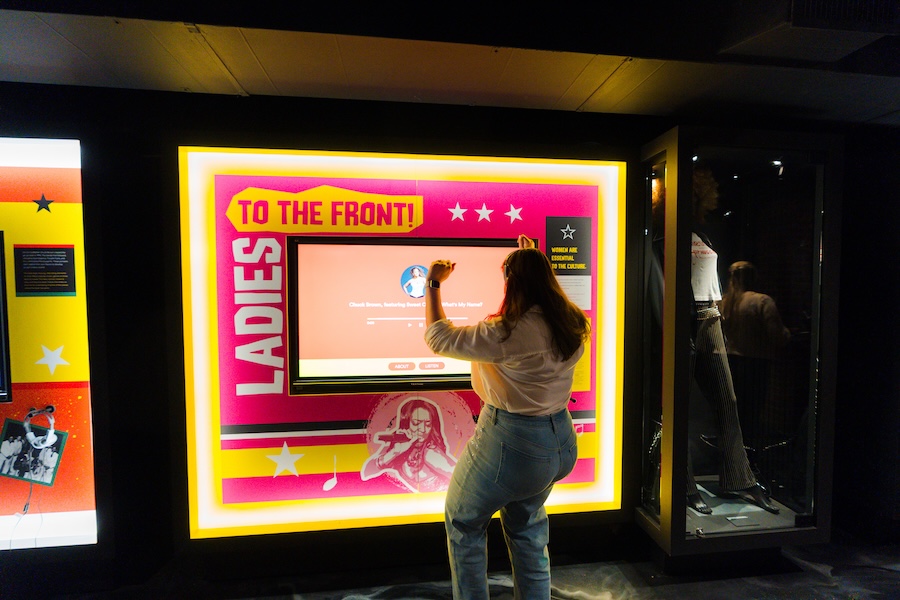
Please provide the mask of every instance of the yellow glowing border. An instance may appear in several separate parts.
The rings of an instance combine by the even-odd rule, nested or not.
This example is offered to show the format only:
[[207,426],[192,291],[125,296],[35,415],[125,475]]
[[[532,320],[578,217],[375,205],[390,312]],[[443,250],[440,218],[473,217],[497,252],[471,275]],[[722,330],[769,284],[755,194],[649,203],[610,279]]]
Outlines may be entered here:
[[599,384],[596,403],[596,480],[591,483],[557,486],[546,506],[550,514],[621,509],[622,418],[624,302],[625,162],[616,161],[532,159],[509,158],[181,147],[179,151],[186,402],[190,531],[193,538],[293,532],[442,521],[444,493],[434,493],[223,505],[221,495],[222,468],[220,450],[216,325],[214,175],[299,176],[561,184],[598,185],[598,238],[603,246],[604,263],[596,270],[603,275],[596,308],[597,352],[593,358]]

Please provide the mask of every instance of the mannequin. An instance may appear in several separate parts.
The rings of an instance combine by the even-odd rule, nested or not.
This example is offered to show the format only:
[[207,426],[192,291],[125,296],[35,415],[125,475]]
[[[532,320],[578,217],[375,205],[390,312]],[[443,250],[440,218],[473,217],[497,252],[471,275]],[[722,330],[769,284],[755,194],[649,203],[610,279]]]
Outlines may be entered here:
[[[718,304],[722,297],[717,268],[717,255],[703,234],[693,231],[692,236],[691,261],[691,280],[694,303],[693,348],[691,364],[693,379],[716,413],[718,449],[721,457],[719,483],[722,488],[776,515],[780,510],[770,502],[751,469],[744,446],[733,383],[727,357]],[[706,214],[718,206],[718,185],[709,169],[695,166],[693,177],[693,204],[695,225],[703,224]],[[712,510],[702,498],[696,486],[689,457],[688,463],[687,492],[688,506],[703,514],[711,514]]]
[[[716,438],[722,461],[720,487],[777,515],[779,509],[770,503],[752,471],[744,448],[734,389],[726,354],[718,303],[722,298],[717,269],[718,256],[701,233],[693,232],[692,237],[692,292],[694,300],[692,307],[693,321],[692,328],[691,378],[716,411],[719,434]],[[648,385],[655,385],[657,397],[661,391],[660,379],[664,274],[663,244],[665,205],[665,188],[655,179],[651,190],[653,243],[645,285],[652,329],[649,339],[651,346],[651,360],[656,366],[648,375]],[[695,224],[703,224],[706,215],[718,206],[718,185],[709,170],[701,167],[693,172],[693,211]],[[686,481],[687,507],[703,514],[711,514],[712,510],[699,493],[692,470],[692,462],[689,454]]]

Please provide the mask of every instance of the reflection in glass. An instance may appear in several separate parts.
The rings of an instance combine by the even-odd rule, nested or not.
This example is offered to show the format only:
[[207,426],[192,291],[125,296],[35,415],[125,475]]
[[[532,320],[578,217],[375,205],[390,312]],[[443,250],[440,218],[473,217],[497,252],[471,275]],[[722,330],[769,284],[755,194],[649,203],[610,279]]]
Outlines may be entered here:
[[743,260],[732,263],[728,270],[729,278],[726,292],[721,303],[721,310],[728,357],[736,394],[741,400],[739,408],[745,444],[755,452],[766,444],[766,428],[762,415],[768,401],[771,380],[777,361],[783,360],[786,348],[791,338],[791,333],[784,324],[774,299],[761,291],[757,269],[753,263]]
[[650,248],[646,265],[643,344],[644,358],[644,454],[642,462],[643,477],[642,492],[642,503],[645,509],[658,517],[660,510],[661,445],[662,425],[662,358],[664,283],[663,242],[665,219],[665,160],[651,166],[647,177],[650,214],[646,232]]
[[817,174],[819,168],[803,153],[772,153],[750,149],[697,148],[693,167],[692,288],[694,295],[692,377],[689,432],[688,514],[704,519],[705,534],[733,532],[737,518],[754,527],[766,529],[808,525],[812,509],[813,438],[815,419],[815,340],[818,283]]

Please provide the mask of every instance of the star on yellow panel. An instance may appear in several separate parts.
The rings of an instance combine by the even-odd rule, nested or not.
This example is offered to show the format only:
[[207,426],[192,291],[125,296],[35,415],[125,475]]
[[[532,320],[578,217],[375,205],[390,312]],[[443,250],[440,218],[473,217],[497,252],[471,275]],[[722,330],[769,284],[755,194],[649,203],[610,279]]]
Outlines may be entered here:
[[292,473],[296,476],[299,476],[295,462],[305,455],[301,454],[291,454],[291,453],[286,442],[284,441],[281,453],[276,455],[267,455],[268,458],[276,463],[276,469],[273,478],[278,476],[283,471],[288,471]]

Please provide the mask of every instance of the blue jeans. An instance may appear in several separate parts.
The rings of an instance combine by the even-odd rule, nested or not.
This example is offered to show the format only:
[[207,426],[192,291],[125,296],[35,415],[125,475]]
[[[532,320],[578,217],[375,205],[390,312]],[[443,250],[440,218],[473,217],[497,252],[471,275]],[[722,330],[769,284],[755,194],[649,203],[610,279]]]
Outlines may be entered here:
[[489,599],[487,576],[487,528],[493,515],[499,511],[511,563],[516,598],[550,599],[550,567],[547,546],[549,539],[549,523],[544,504],[555,482],[570,474],[577,458],[576,436],[569,411],[564,409],[553,415],[536,417],[517,415],[485,404],[480,416],[477,427],[453,473],[446,496],[445,517],[454,599]]

